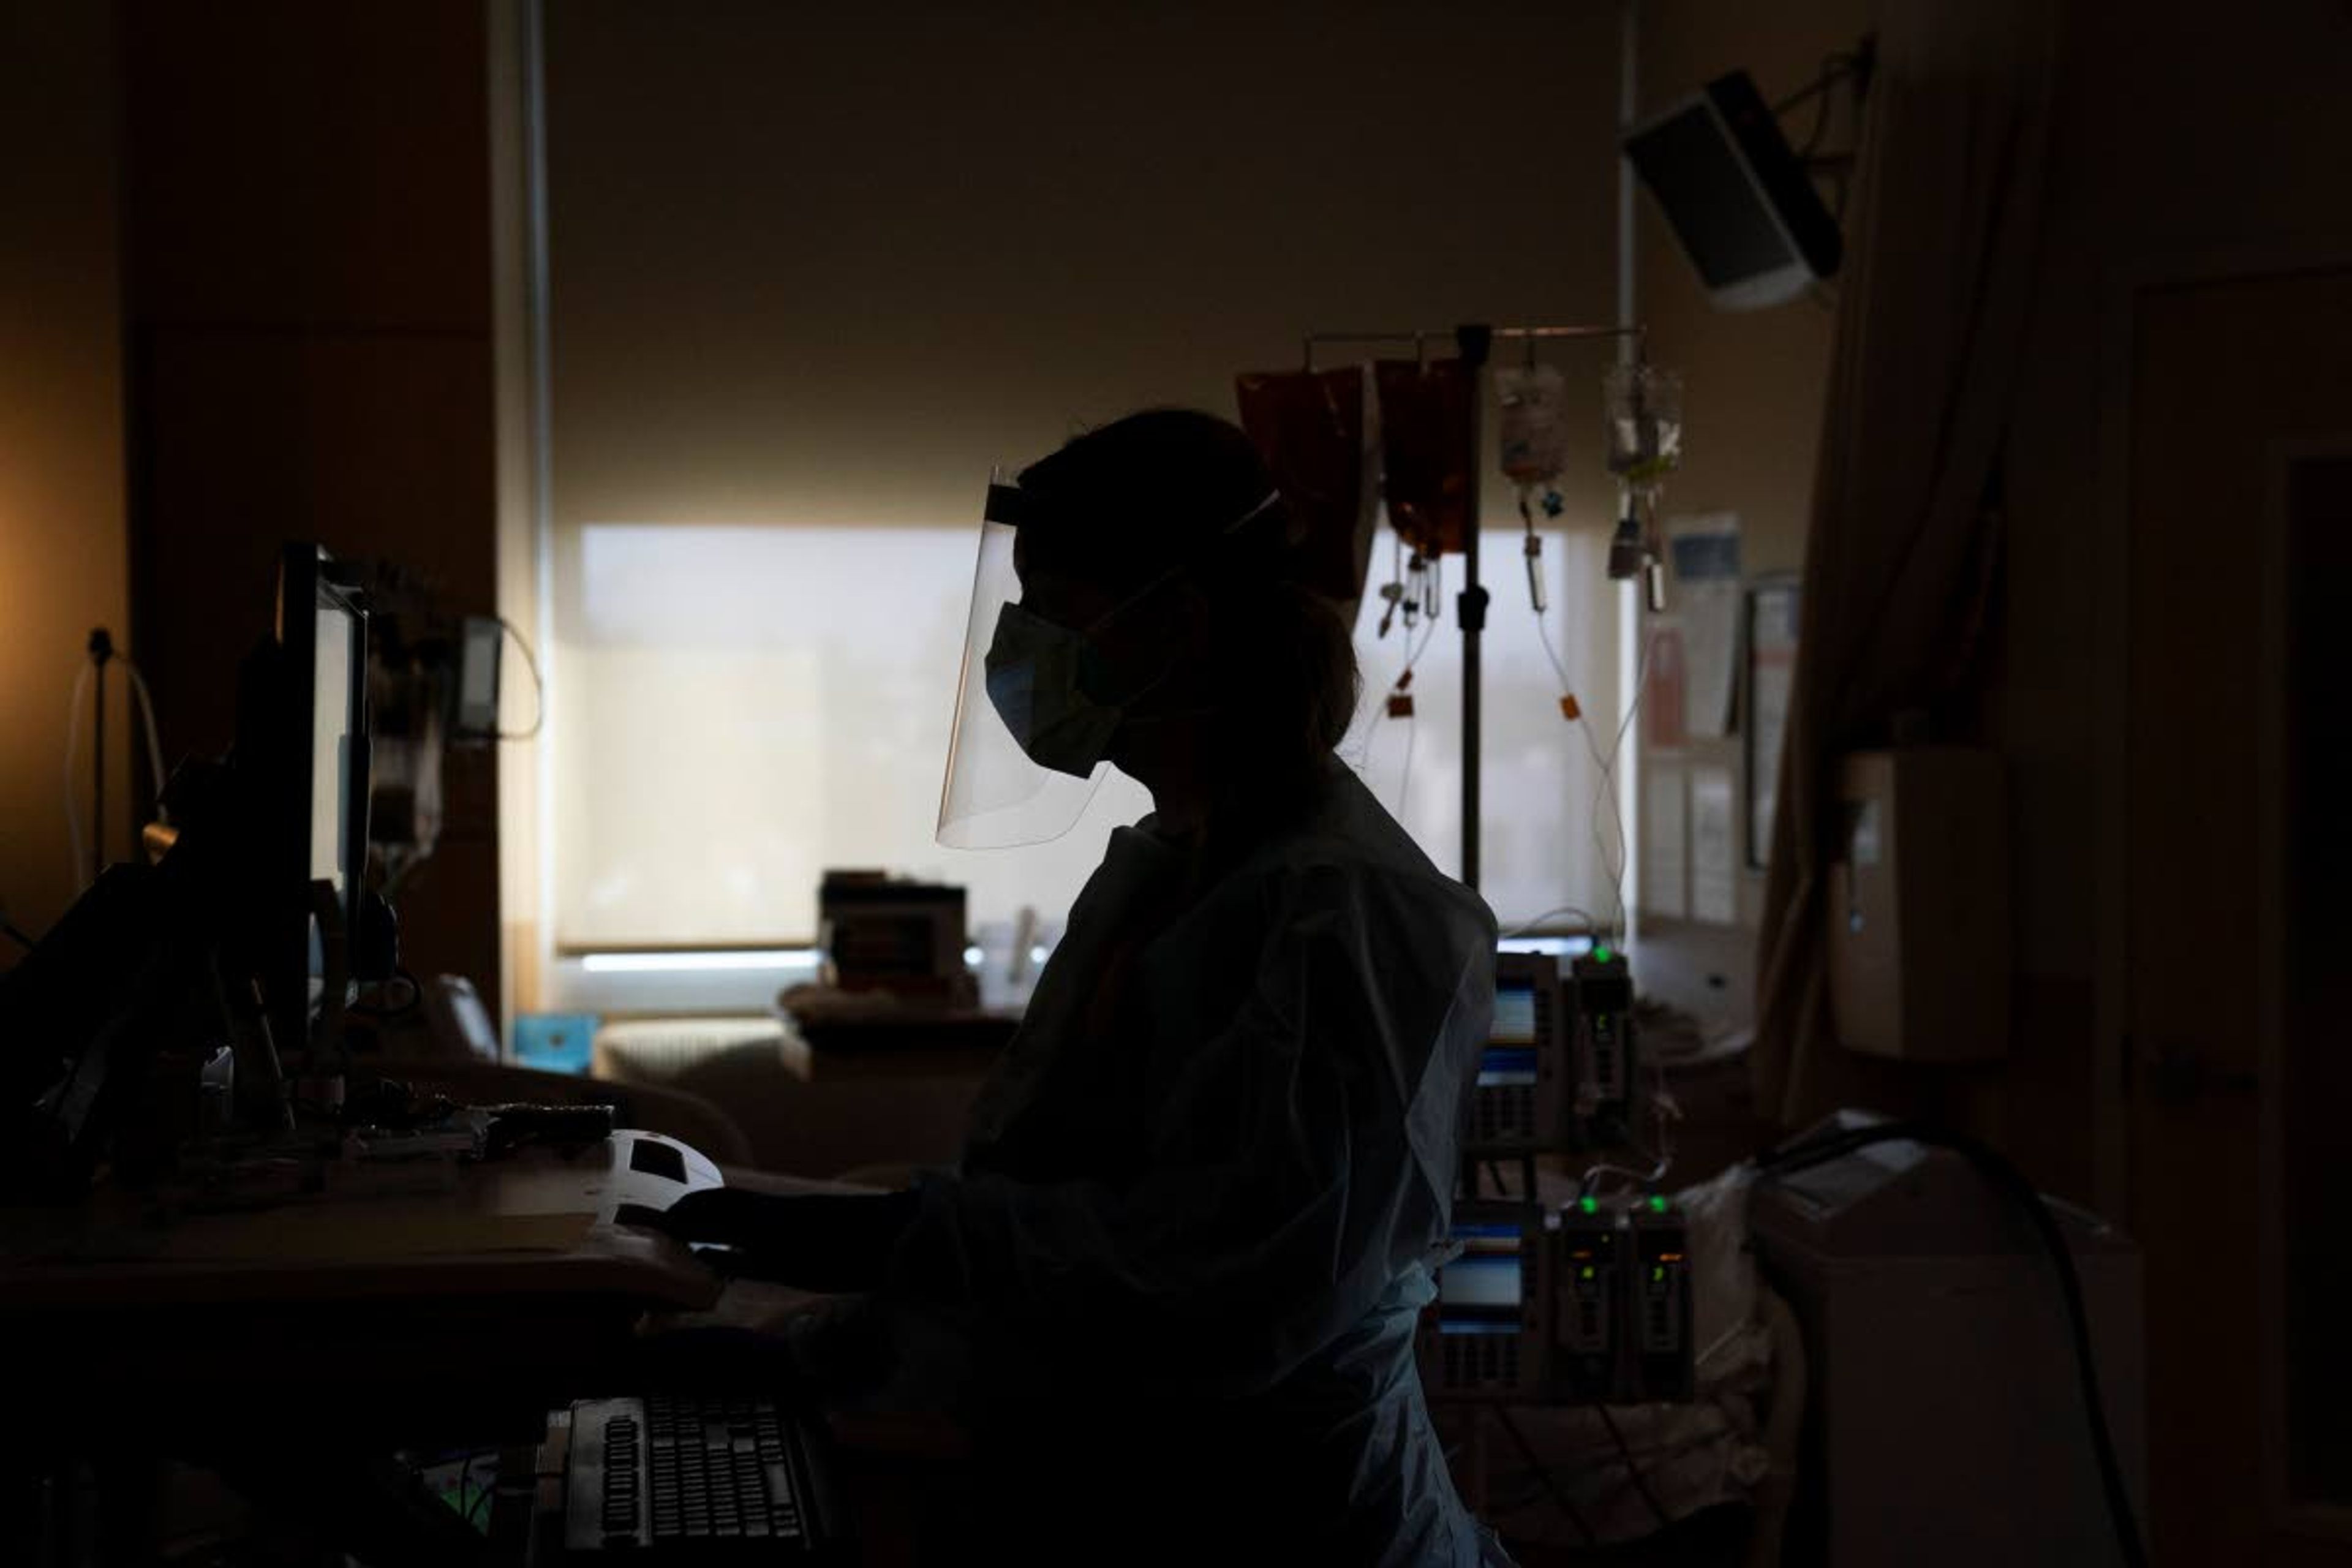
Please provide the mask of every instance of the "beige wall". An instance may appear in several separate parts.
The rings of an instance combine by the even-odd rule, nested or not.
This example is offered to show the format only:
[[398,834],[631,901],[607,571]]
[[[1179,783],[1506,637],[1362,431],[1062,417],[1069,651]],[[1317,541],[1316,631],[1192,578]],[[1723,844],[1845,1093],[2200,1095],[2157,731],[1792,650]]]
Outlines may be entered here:
[[[113,5],[95,3],[0,7],[0,59],[10,61],[9,89],[0,99],[0,896],[17,925],[37,932],[65,910],[73,893],[60,773],[69,699],[88,632],[101,624],[128,642],[117,213],[117,97]],[[110,849],[125,855],[131,833],[121,671],[110,682]],[[77,790],[87,815],[87,763]]]
[[[965,523],[990,465],[1027,461],[1087,423],[1160,402],[1232,410],[1235,372],[1291,366],[1307,330],[1606,319],[1611,310],[1617,7],[1607,3],[1315,4],[1229,12],[1215,7],[913,5],[810,17],[799,8],[571,0],[547,8],[554,513],[559,528],[583,521]],[[1597,528],[1607,507],[1595,418],[1579,425],[1570,502]],[[1570,374],[1598,378],[1602,354],[1561,359]],[[1517,521],[1498,483],[1490,515]]]
[[[316,541],[340,557],[395,564],[452,615],[487,613],[497,605],[486,16],[482,0],[401,0],[400,5],[134,5],[123,8],[125,227],[134,500],[131,532],[132,599],[168,748],[216,755],[235,735],[237,662],[270,625],[277,560],[285,541]],[[497,748],[446,752],[439,848],[399,890],[403,961],[415,973],[467,975],[490,995],[499,971]]]
[[[2205,12],[2082,0],[2072,9],[2048,173],[2048,216],[2008,468],[2010,513],[2004,587],[1981,728],[2011,768],[2018,1020],[2008,1064],[1937,1079],[1947,1108],[2002,1140],[2046,1185],[2086,1197],[2094,1192],[2094,1111],[2101,1073],[2111,1073],[2121,1024],[2100,999],[2116,983],[2120,868],[2101,854],[2113,816],[2110,707],[2122,678],[2112,657],[2124,604],[2103,527],[2124,494],[2116,416],[2128,393],[2130,363],[2116,353],[2133,281],[2215,265],[2307,262],[2351,256],[2352,140],[2342,133],[2340,84],[2352,79],[2352,16],[2337,5],[2284,0]],[[1831,332],[1830,315],[1802,304],[1743,317],[1711,313],[1654,217],[1643,213],[1640,279],[1659,358],[1686,369],[1689,458],[1671,493],[1670,510],[1731,509],[1746,516],[1750,571],[1800,564]],[[1643,5],[1644,98],[1654,103],[1718,70],[1746,65],[1770,98],[1799,85],[1822,52],[1845,45],[1868,24],[1867,0],[1816,0],[1756,12],[1672,0]],[[1761,879],[1749,882],[1739,929],[1657,931],[1644,954],[1686,994],[1705,996],[1704,972],[1724,973],[1736,1001],[1752,1007],[1753,933]]]
[[[811,19],[793,8],[571,0],[547,9],[551,401],[552,847],[559,937],[577,946],[689,931],[694,884],[586,907],[586,889],[658,886],[649,868],[733,860],[762,889],[797,886],[824,841],[884,844],[899,869],[935,869],[972,886],[976,910],[1003,898],[1057,910],[1098,854],[1110,804],[1052,848],[1019,858],[929,859],[930,758],[951,690],[920,688],[879,720],[857,713],[855,745],[894,749],[880,785],[858,788],[785,754],[857,755],[824,727],[844,685],[777,662],[751,676],[804,707],[736,696],[719,672],[753,668],[706,623],[716,657],[683,679],[661,633],[614,631],[586,612],[590,530],[611,524],[969,528],[990,466],[1026,462],[1086,426],[1155,403],[1233,411],[1235,373],[1297,365],[1307,331],[1603,321],[1612,313],[1617,8],[1606,0],[1224,7],[917,5]],[[1517,551],[1482,561],[1494,605],[1488,668],[1486,884],[1507,925],[1566,903],[1599,904],[1602,879],[1504,893],[1515,833],[1577,876],[1599,861],[1574,792],[1592,786],[1582,741],[1560,724],[1549,674],[1516,701],[1500,695],[1503,659],[1539,659]],[[1590,342],[1548,351],[1583,397],[1551,568],[1597,553],[1610,517],[1596,394],[1610,346]],[[1554,591],[1551,633],[1589,712],[1616,710],[1611,597]],[[742,761],[695,771],[756,799],[757,823],[709,790],[723,847],[677,784],[680,745],[643,743],[653,721],[613,721],[633,700]],[[1453,683],[1425,682],[1411,797],[1423,808],[1454,796]],[[969,567],[957,559],[950,595],[909,607],[895,636],[944,679],[956,667]],[[1440,864],[1455,865],[1455,826],[1412,814]],[[1379,731],[1391,799],[1402,795],[1403,736]],[[740,716],[758,710],[777,752],[754,763]],[[1488,522],[1517,529],[1508,486],[1486,487]],[[730,937],[805,935],[762,911]],[[1513,812],[1512,784],[1532,776],[1546,807]],[[1412,351],[1393,344],[1328,351],[1324,363]],[[795,615],[787,574],[778,571],[777,621]],[[1371,681],[1396,676],[1383,645]]]
[[[2057,1190],[2116,1201],[2121,1152],[2110,1143],[2098,1171],[2085,1130],[2121,1052],[2121,899],[2132,884],[2105,835],[2121,826],[2120,701],[2124,584],[2112,522],[2127,499],[2121,413],[2130,399],[2132,367],[2121,331],[2136,284],[2222,267],[2307,265],[2352,259],[2352,139],[2344,132],[2343,85],[2352,79],[2352,12],[2317,0],[2269,0],[2225,8],[2164,7],[2160,18],[2125,0],[2080,0],[2069,37],[2064,98],[2053,134],[2048,227],[2009,462],[2010,519],[2004,618],[1985,722],[2011,764],[2017,904],[2018,1030],[1987,1123]],[[2231,519],[2216,519],[2215,549],[2231,549]],[[2163,897],[2161,873],[2137,882],[2143,896]],[[2196,744],[2195,716],[2182,714],[2181,743]],[[2183,933],[2201,932],[2197,910],[2182,910]]]

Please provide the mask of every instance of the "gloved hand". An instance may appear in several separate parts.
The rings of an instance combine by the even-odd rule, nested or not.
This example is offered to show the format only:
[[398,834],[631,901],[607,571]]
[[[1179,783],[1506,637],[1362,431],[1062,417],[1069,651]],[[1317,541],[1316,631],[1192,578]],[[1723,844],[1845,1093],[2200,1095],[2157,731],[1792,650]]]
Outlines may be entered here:
[[875,1194],[816,1194],[781,1195],[719,1186],[686,1194],[654,1220],[657,1227],[680,1241],[719,1244],[732,1250],[723,1258],[712,1258],[733,1272],[817,1291],[868,1291],[881,1282],[896,1243],[915,1215],[919,1201],[913,1191]]

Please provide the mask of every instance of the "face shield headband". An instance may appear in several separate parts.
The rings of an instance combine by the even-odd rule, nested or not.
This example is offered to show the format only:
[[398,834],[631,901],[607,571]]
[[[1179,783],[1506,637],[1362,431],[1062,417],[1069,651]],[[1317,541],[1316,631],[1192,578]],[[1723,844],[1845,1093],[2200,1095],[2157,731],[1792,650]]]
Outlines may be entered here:
[[1007,847],[1051,841],[1067,831],[1083,813],[1108,768],[1108,752],[1129,709],[1167,675],[1124,692],[1111,692],[1092,633],[1127,614],[1275,508],[1280,494],[1271,491],[1184,560],[1171,563],[1084,627],[1068,627],[1037,616],[1023,605],[1014,549],[1019,528],[1068,519],[1062,508],[1016,486],[996,481],[989,486],[938,824],[938,842],[951,848]]

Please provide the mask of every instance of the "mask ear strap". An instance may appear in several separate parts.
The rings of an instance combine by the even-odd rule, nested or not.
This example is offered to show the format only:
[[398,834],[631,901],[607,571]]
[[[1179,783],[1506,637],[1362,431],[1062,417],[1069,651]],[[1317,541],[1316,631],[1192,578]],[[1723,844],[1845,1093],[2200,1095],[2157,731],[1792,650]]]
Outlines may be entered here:
[[1221,531],[1227,536],[1239,532],[1273,508],[1282,500],[1281,493],[1278,489],[1270,491],[1260,500]]

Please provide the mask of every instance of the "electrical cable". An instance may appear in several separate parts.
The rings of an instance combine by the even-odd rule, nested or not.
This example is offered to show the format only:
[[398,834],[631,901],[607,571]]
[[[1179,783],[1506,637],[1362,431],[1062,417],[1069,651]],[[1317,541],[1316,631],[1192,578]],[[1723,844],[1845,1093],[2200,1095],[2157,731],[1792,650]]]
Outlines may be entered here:
[[1405,716],[1406,742],[1402,767],[1401,772],[1396,816],[1401,826],[1405,816],[1413,753],[1417,722],[1416,715],[1409,713]]
[[[1409,690],[1411,679],[1422,657],[1439,628],[1438,616],[1427,616],[1419,642],[1410,642],[1410,629],[1405,661],[1398,680],[1391,688],[1392,692],[1402,689]],[[1404,820],[1417,728],[1417,715],[1410,711],[1404,715],[1406,726],[1406,748],[1400,780],[1397,808],[1394,815],[1401,824]],[[1442,560],[1441,556],[1435,563],[1439,595],[1442,598]]]
[[[1635,672],[1633,695],[1604,758],[1592,733],[1589,718],[1579,718],[1579,725],[1583,731],[1596,767],[1601,771],[1603,788],[1594,798],[1591,825],[1596,848],[1602,855],[1603,868],[1610,876],[1613,904],[1609,937],[1622,945],[1626,932],[1626,908],[1624,879],[1628,870],[1622,807],[1615,787],[1614,769],[1627,734],[1637,715],[1645,694],[1646,673],[1657,636],[1654,630],[1644,637]],[[1613,830],[1610,837],[1616,846],[1613,855],[1604,847],[1600,825],[1604,804]]]
[[1497,1405],[1495,1414],[1561,1513],[1576,1530],[1584,1546],[1591,1548],[1598,1542],[1590,1526],[1517,1426],[1508,1406]]
[[[105,824],[92,822],[86,836],[74,773],[80,747],[83,703],[97,666],[88,662],[80,664],[70,699],[63,773],[63,789],[74,868],[72,884],[77,890],[89,886],[88,868],[93,839],[102,847]],[[152,697],[140,671],[128,657],[117,652],[110,659],[124,667],[140,716],[159,811],[166,782],[159,731]]]
[[[1593,848],[1601,869],[1609,875],[1616,908],[1607,936],[1622,941],[1623,920],[1622,881],[1624,871],[1622,833],[1616,836],[1619,847],[1612,851],[1610,838],[1602,834],[1600,807],[1605,796],[1612,822],[1622,822],[1614,789],[1615,745],[1605,760],[1580,708],[1576,722],[1583,734],[1601,783],[1589,824]],[[1542,607],[1538,606],[1535,618],[1538,639],[1558,679],[1563,695],[1572,694],[1574,687],[1560,654],[1554,647]],[[1637,677],[1635,700],[1639,701],[1639,680]],[[1646,647],[1642,667],[1646,669]]]
[[1526,921],[1501,933],[1498,940],[1513,940],[1534,932],[1538,926],[1558,915],[1575,915],[1581,918],[1589,931],[1599,923],[1591,914],[1578,906],[1560,906],[1545,911]]
[[[62,773],[64,796],[72,858],[71,887],[79,891],[87,886],[88,854],[78,802],[78,784],[74,772],[79,745],[82,705],[93,668],[89,662],[82,662],[69,700],[68,722]],[[101,833],[103,825],[94,825]]]
[[533,650],[519,628],[504,616],[497,616],[498,623],[517,646],[531,676],[534,688],[534,714],[529,729],[517,731],[499,731],[496,738],[502,742],[519,742],[535,738],[542,730],[546,714],[546,696],[544,681]]
[[2012,1164],[1988,1146],[1966,1134],[1916,1121],[1896,1121],[1846,1131],[1772,1150],[1758,1161],[1759,1179],[1786,1175],[1882,1142],[1906,1141],[1950,1150],[1966,1160],[1996,1193],[2023,1212],[2057,1273],[2072,1340],[2084,1417],[2116,1542],[2127,1568],[2145,1568],[2147,1554],[2115,1447],[2099,1384],[2087,1313],[2072,1251],[2042,1194]]
[[1832,56],[1823,61],[1823,75],[1818,79],[1816,96],[1817,107],[1813,124],[1803,145],[1797,153],[1798,160],[1803,163],[1816,155],[1828,129],[1836,94],[1832,89],[1836,84],[1851,74],[1850,68],[1841,68],[1834,63],[1844,57]]
[[1860,53],[1834,52],[1823,58],[1820,73],[1812,82],[1772,104],[1769,110],[1776,119],[1785,116],[1788,110],[1815,97],[1826,95],[1832,87],[1860,73],[1864,58]]
[[[491,1506],[495,1494],[495,1468],[490,1481],[487,1483],[478,1483],[475,1488],[475,1505],[464,1516],[469,1524],[482,1525],[487,1523],[488,1511]],[[483,1457],[479,1453],[468,1457],[466,1462],[466,1473],[470,1476],[474,1465]]]
[[1654,1163],[1650,1171],[1644,1172],[1609,1162],[1601,1162],[1587,1167],[1580,1179],[1578,1197],[1595,1195],[1599,1178],[1607,1175],[1622,1176],[1635,1188],[1647,1189],[1654,1186],[1664,1175],[1667,1166],[1653,1154]]
[[1671,1527],[1672,1521],[1657,1500],[1606,1401],[1594,1405],[1622,1458],[1633,1485],[1662,1531]]
[[163,811],[162,803],[167,782],[159,730],[150,692],[142,674],[128,656],[118,653],[114,659],[125,668],[142,718],[158,816],[168,821]]

